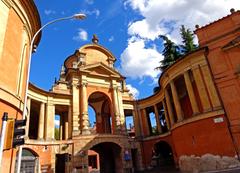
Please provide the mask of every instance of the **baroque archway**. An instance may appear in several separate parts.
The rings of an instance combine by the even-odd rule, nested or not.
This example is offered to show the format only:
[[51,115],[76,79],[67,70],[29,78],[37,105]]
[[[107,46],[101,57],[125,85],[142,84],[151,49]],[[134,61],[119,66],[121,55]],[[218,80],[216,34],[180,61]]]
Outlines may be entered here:
[[[95,112],[95,119],[96,121],[91,128],[91,132],[92,134],[97,133],[108,133],[108,134],[112,133],[113,125],[113,118],[112,105],[111,101],[107,95],[101,92],[95,92],[91,94],[88,99],[88,105],[92,107]],[[93,116],[92,115],[88,116],[93,118]]]
[[[90,149],[92,150],[100,156],[98,157],[97,157],[99,160],[96,159],[96,162],[100,164],[99,165],[96,169],[97,170],[104,173],[117,173],[122,169],[121,148],[118,144],[111,142],[104,142],[95,145]],[[92,155],[90,155],[88,159],[88,161],[92,161]],[[89,163],[87,164],[92,164],[93,166],[93,163]]]

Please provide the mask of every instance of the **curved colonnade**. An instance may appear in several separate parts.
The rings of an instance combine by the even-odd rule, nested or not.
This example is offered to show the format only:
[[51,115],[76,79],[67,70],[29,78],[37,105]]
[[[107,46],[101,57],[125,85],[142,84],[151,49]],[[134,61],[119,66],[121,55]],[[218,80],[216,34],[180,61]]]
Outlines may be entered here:
[[[181,166],[179,164],[181,157],[194,155],[201,156],[205,154],[210,154],[229,155],[234,156],[235,152],[228,128],[228,119],[226,118],[224,109],[221,102],[211,74],[206,56],[207,54],[207,49],[203,48],[189,54],[179,60],[163,72],[159,80],[160,89],[156,93],[149,97],[141,100],[136,101],[137,108],[139,113],[138,117],[139,121],[139,135],[143,143],[143,160],[145,166],[152,164],[153,154],[148,154],[155,152],[158,143],[166,142],[172,147],[172,154],[174,158],[176,167]],[[152,122],[150,115],[153,111],[156,121],[157,122],[153,123]],[[220,143],[225,145],[225,147],[215,147],[214,143]],[[153,129],[152,124],[157,124],[156,125],[157,134]]]

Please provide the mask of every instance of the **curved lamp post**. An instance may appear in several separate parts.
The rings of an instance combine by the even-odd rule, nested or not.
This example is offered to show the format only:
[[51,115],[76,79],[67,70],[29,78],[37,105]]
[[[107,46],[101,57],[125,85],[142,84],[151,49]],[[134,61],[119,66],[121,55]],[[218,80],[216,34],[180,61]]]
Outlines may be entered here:
[[[31,64],[32,52],[36,49],[34,45],[34,42],[39,33],[47,26],[57,22],[65,20],[74,19],[82,20],[86,18],[86,15],[84,14],[78,13],[80,14],[75,14],[71,16],[55,19],[49,22],[44,25],[36,32],[32,38],[30,45],[29,60],[27,72],[27,77],[25,93],[24,101],[23,114],[23,118],[21,119],[25,119],[27,111],[27,95],[29,84],[29,77]],[[20,173],[21,160],[22,154],[22,146],[19,147],[19,148],[17,160],[17,173]]]

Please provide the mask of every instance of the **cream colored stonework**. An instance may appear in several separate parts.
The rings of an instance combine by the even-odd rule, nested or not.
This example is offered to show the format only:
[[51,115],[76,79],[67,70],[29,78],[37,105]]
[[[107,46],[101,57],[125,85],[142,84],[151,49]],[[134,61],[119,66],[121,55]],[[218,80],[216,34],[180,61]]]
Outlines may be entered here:
[[[126,88],[125,78],[112,66],[116,58],[107,49],[95,43],[82,46],[66,59],[60,73],[60,78],[53,86],[49,92],[44,91],[30,84],[28,96],[32,100],[45,105],[45,111],[43,114],[43,107],[40,108],[40,115],[44,114],[44,119],[40,116],[38,128],[40,129],[38,136],[40,139],[42,135],[42,126],[44,121],[44,140],[26,140],[29,145],[52,145],[53,150],[51,154],[52,167],[54,167],[55,161],[55,155],[61,153],[68,153],[72,155],[72,169],[88,164],[88,156],[81,153],[86,153],[96,145],[107,142],[116,144],[121,148],[120,159],[122,166],[117,173],[122,173],[125,168],[132,168],[132,161],[127,162],[123,160],[124,150],[138,149],[138,158],[137,164],[140,170],[143,168],[142,151],[143,153],[141,141],[156,140],[171,136],[171,131],[181,126],[208,118],[213,118],[218,116],[224,114],[213,82],[206,84],[204,81],[212,80],[203,51],[199,51],[194,55],[190,55],[177,62],[164,72],[159,81],[161,89],[150,97],[143,99],[135,100]],[[186,87],[186,91],[189,96],[190,103],[192,107],[194,116],[185,119],[183,113],[176,87],[174,81],[179,77],[183,77]],[[152,136],[148,119],[147,111],[150,106],[155,112],[158,135]],[[135,138],[127,137],[125,111],[132,113],[134,124]],[[54,139],[54,124],[55,114],[61,114],[60,135],[60,140]],[[203,105],[204,111],[200,112],[192,84],[193,77],[196,82],[197,88],[200,94],[200,100]],[[89,121],[88,107],[90,104],[94,110],[96,121],[95,127],[91,127]],[[163,129],[159,117],[159,105],[161,105],[164,112],[167,127]],[[88,168],[83,168],[77,172],[88,173]],[[201,74],[201,70],[204,70],[204,78]],[[98,133],[97,128],[103,130]],[[208,98],[208,92],[212,92]],[[106,121],[108,117],[110,124]],[[191,71],[194,77],[190,76]],[[176,111],[176,115],[172,114]],[[107,106],[103,107],[105,103]]]

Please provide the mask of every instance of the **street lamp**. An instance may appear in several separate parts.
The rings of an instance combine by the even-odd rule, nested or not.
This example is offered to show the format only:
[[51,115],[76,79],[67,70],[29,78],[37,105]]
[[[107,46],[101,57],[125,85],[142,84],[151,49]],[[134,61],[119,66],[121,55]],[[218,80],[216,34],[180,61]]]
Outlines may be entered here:
[[[57,22],[65,20],[74,19],[82,20],[86,18],[86,15],[84,14],[78,13],[80,14],[75,14],[71,16],[59,18],[54,20],[50,21],[44,25],[36,32],[32,38],[30,45],[28,69],[27,70],[27,76],[26,85],[24,101],[23,114],[22,119],[25,119],[27,111],[27,95],[29,83],[29,78],[31,63],[32,52],[35,51],[36,48],[34,44],[35,39],[42,30],[49,25],[50,25]],[[21,160],[22,152],[22,146],[19,147],[19,148],[17,160],[17,173],[20,173]]]

